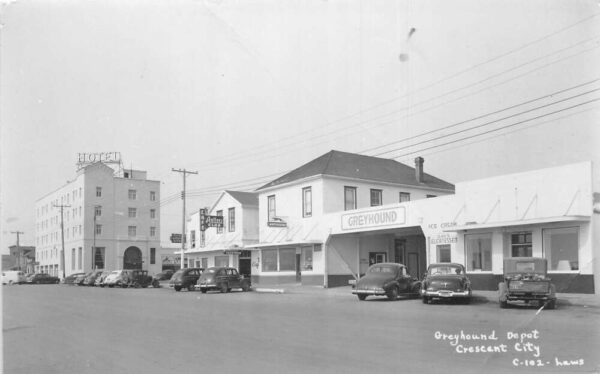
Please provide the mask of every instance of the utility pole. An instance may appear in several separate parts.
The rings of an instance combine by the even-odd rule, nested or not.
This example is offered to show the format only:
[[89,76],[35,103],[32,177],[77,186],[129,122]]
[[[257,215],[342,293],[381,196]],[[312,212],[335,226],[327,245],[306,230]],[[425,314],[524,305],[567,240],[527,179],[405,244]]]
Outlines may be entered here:
[[61,204],[59,205],[53,204],[53,207],[57,207],[60,208],[61,212],[61,244],[62,248],[63,276],[63,280],[66,276],[65,270],[66,264],[65,256],[64,237],[64,225],[63,216],[64,218],[63,212],[64,208],[72,207],[69,205],[65,205]]
[[185,247],[186,229],[186,174],[198,174],[198,171],[188,171],[185,169],[178,169],[172,168],[172,171],[179,172],[183,174],[183,190],[181,195],[183,202],[183,209],[182,228],[181,249],[181,253],[180,268],[183,269],[184,267],[184,251]]
[[22,271],[22,253],[20,247],[20,234],[24,234],[24,232],[18,231],[12,231],[10,232],[17,235],[17,240],[16,244],[18,253],[19,269],[20,270]]

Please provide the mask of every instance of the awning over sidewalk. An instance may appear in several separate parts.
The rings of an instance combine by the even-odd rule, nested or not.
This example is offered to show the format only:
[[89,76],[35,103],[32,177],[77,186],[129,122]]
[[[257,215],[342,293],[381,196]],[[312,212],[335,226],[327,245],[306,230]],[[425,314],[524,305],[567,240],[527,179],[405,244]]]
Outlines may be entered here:
[[586,222],[590,221],[590,217],[586,216],[555,216],[557,217],[552,217],[531,219],[507,221],[484,223],[477,223],[475,222],[459,226],[455,226],[442,230],[445,232],[454,232],[471,230],[492,228],[507,227],[530,225],[561,222]]
[[321,244],[324,242],[317,240],[300,240],[302,241],[277,242],[265,243],[261,243],[245,246],[245,249],[256,250],[256,249],[272,247],[293,246],[312,245],[317,244]]

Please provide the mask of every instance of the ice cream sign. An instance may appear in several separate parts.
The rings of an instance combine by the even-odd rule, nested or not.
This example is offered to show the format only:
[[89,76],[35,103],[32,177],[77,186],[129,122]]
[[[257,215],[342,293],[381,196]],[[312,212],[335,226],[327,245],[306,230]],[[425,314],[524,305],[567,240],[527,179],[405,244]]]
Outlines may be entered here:
[[395,207],[393,208],[381,209],[370,211],[364,211],[356,213],[349,213],[341,215],[341,226],[342,230],[356,230],[368,228],[376,228],[399,225],[402,225],[406,223],[406,213],[404,207]]

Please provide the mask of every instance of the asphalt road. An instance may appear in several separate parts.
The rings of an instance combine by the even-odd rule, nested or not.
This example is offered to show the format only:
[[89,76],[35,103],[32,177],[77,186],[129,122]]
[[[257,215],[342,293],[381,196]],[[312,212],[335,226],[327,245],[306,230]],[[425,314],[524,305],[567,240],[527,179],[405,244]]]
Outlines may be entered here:
[[545,373],[600,373],[600,308],[560,304],[558,309],[549,311],[532,308],[499,309],[497,303],[476,297],[470,305],[443,303],[425,306],[420,300],[403,299],[391,302],[384,299],[370,298],[362,302],[345,290],[317,290],[285,294],[232,292],[227,294],[174,291],[170,289],[108,289],[59,285],[3,286],[3,343],[4,373],[238,373]]

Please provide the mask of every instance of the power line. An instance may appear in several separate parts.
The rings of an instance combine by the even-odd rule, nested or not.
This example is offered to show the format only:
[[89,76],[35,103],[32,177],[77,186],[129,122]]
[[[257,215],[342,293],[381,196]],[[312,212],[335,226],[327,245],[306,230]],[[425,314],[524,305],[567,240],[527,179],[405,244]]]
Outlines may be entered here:
[[[455,132],[450,134],[446,134],[430,139],[418,142],[410,145],[410,147],[416,146],[422,144],[441,139],[442,138],[457,134],[462,133],[500,122],[501,121],[519,116],[528,113],[560,103],[595,92],[600,90],[600,88],[595,88],[597,89],[590,90],[583,93],[559,100],[517,113],[507,116],[491,121],[461,130]],[[400,149],[394,149],[386,151],[375,154],[375,156],[378,156],[389,153],[399,150]],[[441,128],[445,129],[456,126],[458,124],[456,124],[455,124]],[[469,119],[471,120],[464,121],[459,124],[472,121],[474,119]]]
[[[536,61],[543,60],[554,54],[562,52],[566,50],[598,38],[594,37],[562,49],[546,55],[534,59],[491,76],[433,97],[411,105],[410,107],[407,106],[370,119],[358,122],[344,129],[344,133],[348,134],[348,129],[364,125],[371,121],[378,120],[403,111],[426,104],[430,102],[460,91],[466,89],[470,88],[492,79],[530,64]],[[403,118],[411,117],[417,114],[423,113],[438,107],[473,95],[484,90],[507,83],[534,72],[555,64],[588,52],[599,47],[597,45],[582,51],[578,52],[568,56],[532,69],[524,73],[501,82],[485,87],[478,91],[470,93],[435,106],[404,116]],[[290,146],[297,147],[301,144],[311,142],[316,139],[331,135],[341,131],[334,128],[334,130],[299,141],[291,145],[282,144],[280,141],[277,146],[261,152],[254,152],[253,155],[264,154],[265,156],[257,158],[252,158],[253,161],[263,160],[267,158],[273,157],[273,155],[266,155],[276,149],[284,149],[289,150]],[[243,157],[243,154],[233,157],[221,159],[220,165],[227,164]],[[372,125],[371,127],[381,126],[395,122],[397,120],[393,119],[390,121]],[[211,166],[216,166],[213,162]],[[207,167],[203,169],[211,169]],[[279,153],[274,154],[279,156]]]
[[408,152],[404,154],[393,157],[394,159],[404,157],[413,154],[422,152],[428,150],[441,147],[447,145],[470,139],[494,132],[521,124],[529,122],[537,119],[542,118],[558,113],[571,109],[585,105],[593,102],[600,101],[600,97],[595,99],[590,100],[572,106],[534,117],[514,123],[487,131],[482,133],[476,134],[452,141],[428,147],[420,149],[416,151]]
[[[421,87],[403,95],[383,102],[366,109],[330,122],[321,127],[321,129],[365,113],[414,94],[437,85],[443,82],[451,79],[482,66],[495,61],[531,46],[577,26],[598,16],[600,12],[580,20],[575,23],[562,28],[556,31],[522,45],[521,46],[464,69],[450,76],[441,79],[428,85]],[[237,156],[226,158],[216,158],[205,161],[206,163],[214,161],[221,161],[221,163],[234,161],[249,153],[256,154],[257,148],[270,147],[273,145],[267,144],[255,145],[251,151],[240,152]],[[279,143],[286,140],[295,138],[312,132],[312,129],[295,134],[280,139]],[[564,50],[589,41],[589,39],[554,53],[560,52]],[[271,147],[267,152],[272,150]]]

